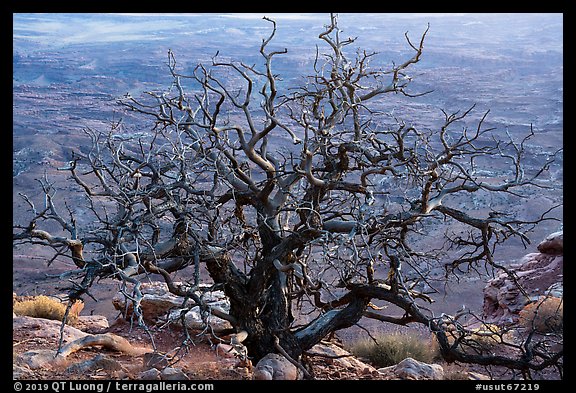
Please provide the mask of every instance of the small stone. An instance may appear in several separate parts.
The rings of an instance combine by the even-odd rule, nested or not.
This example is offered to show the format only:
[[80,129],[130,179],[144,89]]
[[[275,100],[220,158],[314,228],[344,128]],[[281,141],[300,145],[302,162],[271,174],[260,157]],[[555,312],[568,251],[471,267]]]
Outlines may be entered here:
[[223,343],[219,343],[216,347],[216,355],[221,357],[230,358],[234,358],[240,354],[236,349],[234,346],[227,344]]
[[168,366],[170,362],[171,358],[167,355],[159,352],[150,352],[143,355],[143,364],[144,368],[151,368],[162,369]]
[[141,380],[160,380],[161,378],[161,374],[159,370],[155,368],[151,368],[151,369],[144,371],[143,371],[138,374],[138,379]]
[[177,368],[167,367],[161,372],[161,379],[164,380],[189,380],[188,376],[180,369]]

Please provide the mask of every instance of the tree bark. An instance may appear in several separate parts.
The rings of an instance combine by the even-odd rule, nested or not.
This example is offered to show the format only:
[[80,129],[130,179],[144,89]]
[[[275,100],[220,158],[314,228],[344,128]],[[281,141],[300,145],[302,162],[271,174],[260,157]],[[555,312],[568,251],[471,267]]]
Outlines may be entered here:
[[364,312],[369,303],[370,298],[357,297],[352,300],[345,308],[337,310],[333,309],[321,315],[305,328],[296,332],[295,336],[299,344],[302,351],[308,350],[320,341],[331,332],[353,326],[356,323],[362,318]]

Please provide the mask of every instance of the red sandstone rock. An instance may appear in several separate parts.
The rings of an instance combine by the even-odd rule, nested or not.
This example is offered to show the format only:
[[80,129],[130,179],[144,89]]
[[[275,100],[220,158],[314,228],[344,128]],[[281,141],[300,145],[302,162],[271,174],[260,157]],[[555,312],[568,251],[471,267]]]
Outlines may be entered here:
[[525,305],[543,295],[561,296],[562,290],[563,266],[563,232],[557,232],[547,237],[538,247],[539,252],[525,255],[518,264],[511,266],[510,269],[517,278],[518,283],[524,290],[524,294],[511,277],[505,272],[500,273],[497,277],[489,281],[484,290],[484,300],[483,313],[487,322],[503,325],[518,323],[518,313],[523,309]]

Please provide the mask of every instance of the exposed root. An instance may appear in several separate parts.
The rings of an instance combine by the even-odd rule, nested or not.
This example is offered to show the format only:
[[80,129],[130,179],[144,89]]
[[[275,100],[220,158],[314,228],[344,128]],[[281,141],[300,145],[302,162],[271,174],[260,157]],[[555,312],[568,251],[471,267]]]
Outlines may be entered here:
[[58,353],[56,358],[65,358],[71,354],[76,352],[84,348],[95,346],[102,346],[107,349],[122,352],[134,356],[139,356],[145,353],[151,352],[154,350],[146,348],[135,347],[126,339],[120,336],[110,333],[103,334],[89,335],[71,342],[62,347]]

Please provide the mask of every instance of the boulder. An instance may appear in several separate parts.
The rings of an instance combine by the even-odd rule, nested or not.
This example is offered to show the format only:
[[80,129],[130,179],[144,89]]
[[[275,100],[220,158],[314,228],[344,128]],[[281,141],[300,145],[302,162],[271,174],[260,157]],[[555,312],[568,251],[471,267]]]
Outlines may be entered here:
[[39,349],[37,350],[30,350],[18,355],[14,360],[14,363],[20,366],[24,366],[32,370],[43,369],[50,369],[56,365],[60,365],[64,361],[60,358],[55,358],[56,350],[48,349]]
[[322,356],[329,364],[335,364],[353,371],[359,375],[370,374],[378,372],[375,367],[361,361],[355,357],[349,352],[333,343],[329,343],[321,342],[310,349],[307,353],[311,356],[317,355],[318,356]]
[[284,356],[272,353],[269,353],[261,359],[256,365],[254,369],[253,376],[253,380],[295,380],[299,379],[299,372],[295,365],[288,361]]
[[[140,288],[143,298],[140,304],[143,316],[145,320],[155,323],[162,319],[167,319],[176,323],[181,323],[181,310],[187,310],[181,307],[184,303],[184,298],[174,295],[170,293],[166,284],[162,282],[153,282],[151,283],[143,283]],[[217,309],[224,312],[229,312],[230,306],[229,301],[222,291],[212,291],[214,292],[197,293],[208,305],[212,309]],[[190,329],[204,329],[205,325],[200,310],[199,306],[193,306],[186,314],[184,319],[186,326]],[[131,316],[134,307],[130,301],[127,306],[125,296],[119,291],[112,300],[114,306],[117,310],[121,311],[125,318]],[[232,328],[229,322],[211,315],[207,317],[207,321],[215,332],[219,332]],[[177,286],[183,284],[176,282]]]
[[397,379],[397,377],[394,373],[394,370],[395,366],[390,366],[386,367],[378,368],[377,371],[380,375],[383,375],[387,377],[387,379]]
[[75,326],[76,328],[82,331],[92,333],[99,333],[109,328],[109,323],[108,319],[104,316],[100,315],[92,315],[82,316],[82,315],[78,317]]
[[559,231],[551,234],[546,237],[545,240],[540,243],[537,248],[540,253],[551,255],[563,255],[563,231]]
[[161,371],[161,379],[164,380],[189,380],[188,376],[180,369],[178,368],[167,367]]
[[162,369],[167,367],[172,359],[169,355],[158,352],[151,352],[143,355],[143,366],[146,368],[151,368]]
[[[180,316],[182,311],[186,311],[184,318],[184,322],[187,328],[193,330],[202,330],[206,327],[199,307],[195,306],[189,310],[183,309],[179,309],[173,310],[169,313],[167,318],[171,321],[182,324]],[[215,333],[223,332],[232,329],[232,325],[227,321],[210,314],[205,319]],[[225,303],[221,303],[215,302],[209,307],[218,309],[225,312],[229,312],[229,304],[226,299]]]
[[123,370],[123,366],[117,361],[104,354],[98,354],[91,359],[77,363],[73,364],[66,369],[66,372],[72,374],[89,374],[98,370],[103,370],[114,373],[118,371]]
[[[57,346],[60,338],[61,321],[25,316],[18,316],[13,318],[13,329],[14,331],[18,330],[26,332],[27,336],[44,339],[48,342]],[[65,324],[63,334],[63,340],[64,344],[75,340],[87,336],[88,334],[80,330]]]
[[[174,295],[169,292],[166,284],[161,282],[153,282],[149,283],[143,283],[140,288],[143,298],[140,305],[144,319],[148,321],[156,321],[159,317],[163,316],[170,310],[182,306],[183,300],[179,297]],[[125,318],[131,316],[133,311],[133,304],[130,302],[126,303],[126,298],[122,292],[119,292],[113,297],[112,302],[115,308],[120,311]]]
[[137,377],[138,380],[160,380],[161,378],[161,374],[159,370],[155,368],[151,368],[151,369],[144,371],[140,372]]
[[394,366],[393,371],[398,378],[408,380],[440,380],[444,379],[444,371],[441,365],[435,364],[429,364],[422,362],[420,362],[412,358],[406,358],[396,365]]
[[503,272],[488,282],[484,289],[484,295],[483,314],[486,321],[492,323],[503,326],[517,323],[519,318],[518,314],[526,305],[544,295],[551,295],[562,298],[563,289],[562,285],[563,275],[562,232],[557,232],[547,237],[538,247],[540,252],[527,254],[516,264],[508,267],[516,276],[519,283],[526,293],[525,295],[507,273]]
[[216,345],[216,355],[221,357],[228,358],[235,358],[241,355],[239,351],[232,345],[223,343],[220,343]]

